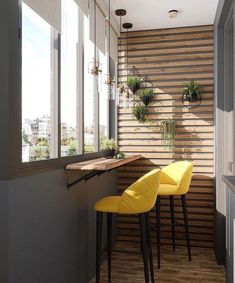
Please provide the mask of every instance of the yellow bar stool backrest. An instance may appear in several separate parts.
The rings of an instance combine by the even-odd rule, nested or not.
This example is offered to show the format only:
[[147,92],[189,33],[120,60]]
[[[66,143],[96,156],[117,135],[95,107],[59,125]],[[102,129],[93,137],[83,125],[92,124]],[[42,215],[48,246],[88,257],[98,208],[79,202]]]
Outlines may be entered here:
[[193,165],[191,162],[187,161],[179,161],[171,164],[163,168],[161,172],[160,183],[161,184],[169,184],[178,187],[176,195],[182,195],[187,193],[188,192],[192,176]]
[[159,187],[161,171],[160,169],[154,169],[140,178],[134,183],[125,190],[120,199],[118,207],[118,213],[125,214],[135,214],[144,213],[150,211],[154,207],[156,200]]

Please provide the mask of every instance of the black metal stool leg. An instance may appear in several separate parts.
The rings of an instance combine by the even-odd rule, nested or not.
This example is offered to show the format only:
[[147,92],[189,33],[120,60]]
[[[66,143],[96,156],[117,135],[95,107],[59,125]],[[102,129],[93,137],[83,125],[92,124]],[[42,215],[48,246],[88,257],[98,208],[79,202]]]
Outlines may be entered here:
[[183,211],[184,217],[185,231],[187,243],[188,255],[189,261],[191,261],[191,250],[190,241],[189,232],[188,217],[187,210],[186,199],[185,195],[183,195],[181,196]]
[[97,216],[96,223],[97,227],[96,228],[96,283],[100,283],[100,271],[101,257],[101,253],[102,235],[102,231],[103,213],[101,212],[97,212]]
[[175,224],[174,209],[174,196],[172,196],[174,195],[170,196],[170,207],[171,219],[172,235],[173,251],[175,251]]
[[145,214],[143,213],[144,214],[139,214],[140,219],[140,223],[141,239],[143,254],[144,271],[145,279],[145,283],[149,283],[149,278],[148,261],[148,254],[147,245],[146,228],[146,223]]
[[147,240],[148,250],[149,264],[150,268],[151,282],[154,283],[154,272],[153,263],[152,250],[151,233],[149,217],[149,213],[147,213],[145,214],[146,222],[146,230]]
[[160,225],[161,225],[160,221],[161,215],[161,209],[160,211],[161,201],[160,196],[157,197],[156,207],[156,211],[157,227],[157,255],[158,265],[158,269],[160,269],[160,245],[161,237],[160,232],[161,234],[161,229]]
[[111,265],[112,249],[112,213],[107,213],[107,239],[108,245],[107,249],[108,257],[108,282],[111,282]]

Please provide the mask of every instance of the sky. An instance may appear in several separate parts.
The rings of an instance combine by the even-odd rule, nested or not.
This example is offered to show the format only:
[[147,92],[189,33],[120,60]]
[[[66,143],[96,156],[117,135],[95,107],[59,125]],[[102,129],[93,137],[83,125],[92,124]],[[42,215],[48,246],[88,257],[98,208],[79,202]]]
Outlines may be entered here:
[[23,118],[30,118],[32,119],[50,113],[50,28],[48,24],[40,18],[29,8],[23,3],[22,14],[23,12],[22,21],[22,92],[22,108]]
[[[51,103],[50,98],[51,86],[51,77],[55,74],[51,68],[52,63],[51,58],[51,34],[52,29],[50,25],[25,4],[23,4],[22,11],[22,68],[22,107],[23,119],[34,119],[46,115],[50,115],[51,110],[50,107]],[[62,59],[61,104],[61,115],[62,121],[75,126],[76,124],[76,100],[77,84],[76,79],[77,63],[78,25],[78,10],[73,0],[67,0],[63,2],[63,8],[64,12],[62,18],[62,48],[61,53]],[[85,73],[85,106],[84,104],[85,121],[87,126],[93,122],[93,96],[91,88],[91,75],[87,73],[88,70],[87,63],[93,56],[93,45],[89,40],[89,30],[88,21],[85,19],[85,36],[88,41],[87,45],[84,71]],[[106,122],[107,112],[105,105],[107,102],[107,90],[103,84],[102,77],[100,81],[101,101],[102,111],[100,111],[100,119],[102,124]],[[103,54],[102,58],[104,61],[105,57]]]

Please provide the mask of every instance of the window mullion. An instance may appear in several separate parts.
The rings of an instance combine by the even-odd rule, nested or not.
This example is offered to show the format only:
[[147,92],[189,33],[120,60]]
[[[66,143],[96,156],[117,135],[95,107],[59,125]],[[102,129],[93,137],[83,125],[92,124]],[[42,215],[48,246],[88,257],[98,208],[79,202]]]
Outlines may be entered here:
[[58,157],[61,157],[61,35],[59,32],[58,37],[58,74],[58,89],[57,94],[58,92],[57,109],[57,126],[56,124],[58,131],[57,129],[58,145],[57,151],[58,153]]
[[99,150],[99,97],[98,80],[98,76],[94,76],[94,110],[94,139],[95,143],[94,148],[95,152],[98,152]]
[[77,54],[78,58],[77,63],[77,123],[78,143],[78,154],[83,154],[84,152],[84,18],[83,13],[79,8],[78,10],[78,22],[79,26],[78,31],[78,37]]
[[58,33],[53,29],[51,29],[51,76],[50,80],[51,84],[51,107],[50,128],[50,153],[52,158],[54,158],[58,157],[58,148],[59,150],[58,141],[58,105],[59,107],[58,98],[59,89],[58,84],[59,83],[58,76],[59,72],[58,69],[59,65],[58,62],[59,54],[59,50]]

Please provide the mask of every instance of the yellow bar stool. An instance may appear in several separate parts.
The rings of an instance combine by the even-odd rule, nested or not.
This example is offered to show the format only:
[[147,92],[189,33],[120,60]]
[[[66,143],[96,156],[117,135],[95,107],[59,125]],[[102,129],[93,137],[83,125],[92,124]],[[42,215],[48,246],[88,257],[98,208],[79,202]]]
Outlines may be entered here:
[[144,268],[145,282],[149,283],[149,268],[150,266],[151,282],[154,283],[154,278],[150,232],[149,220],[149,216],[148,212],[155,206],[159,186],[160,176],[160,169],[154,169],[137,180],[137,181],[127,188],[121,196],[109,196],[102,199],[95,204],[95,208],[97,215],[96,245],[96,283],[100,283],[101,248],[102,236],[103,213],[107,213],[107,238],[108,268],[108,282],[111,282],[111,263],[112,241],[112,218],[113,214],[138,214],[140,222],[141,242],[141,247],[143,258]]
[[191,162],[185,161],[179,161],[171,164],[165,167],[161,171],[160,182],[157,201],[156,204],[157,231],[157,241],[158,267],[160,270],[160,243],[161,239],[160,235],[161,229],[161,211],[160,207],[161,203],[161,196],[169,196],[170,201],[171,223],[172,231],[173,251],[175,251],[175,226],[176,224],[174,214],[174,196],[181,196],[182,205],[184,217],[184,222],[188,253],[189,262],[191,259],[191,252],[189,232],[188,217],[187,212],[186,199],[186,195],[188,191],[191,182],[193,166]]

